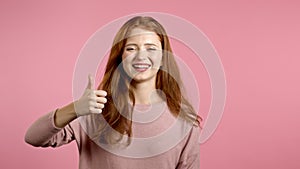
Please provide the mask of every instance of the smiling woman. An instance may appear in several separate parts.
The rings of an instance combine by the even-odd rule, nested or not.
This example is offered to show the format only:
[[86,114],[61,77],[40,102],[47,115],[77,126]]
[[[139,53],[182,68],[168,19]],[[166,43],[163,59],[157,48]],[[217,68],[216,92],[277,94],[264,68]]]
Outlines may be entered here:
[[122,55],[123,67],[127,74],[135,81],[139,81],[152,80],[153,88],[155,83],[156,75],[162,63],[162,48],[159,36],[154,32],[139,28],[134,28],[129,32],[129,37],[126,41],[125,48]]
[[[201,119],[184,96],[181,90],[183,85],[180,79],[180,73],[173,55],[167,34],[161,24],[151,17],[137,16],[126,22],[117,33],[112,46],[103,79],[95,91],[94,86],[94,79],[90,75],[88,85],[82,97],[64,107],[55,110],[39,118],[28,130],[25,137],[26,142],[34,146],[49,147],[47,146],[57,147],[75,140],[79,148],[80,160],[79,168],[90,168],[117,169],[121,168],[140,169],[154,168],[169,169],[199,169],[199,127]],[[145,116],[144,120],[135,122],[137,116]],[[150,116],[152,120],[146,119]]]

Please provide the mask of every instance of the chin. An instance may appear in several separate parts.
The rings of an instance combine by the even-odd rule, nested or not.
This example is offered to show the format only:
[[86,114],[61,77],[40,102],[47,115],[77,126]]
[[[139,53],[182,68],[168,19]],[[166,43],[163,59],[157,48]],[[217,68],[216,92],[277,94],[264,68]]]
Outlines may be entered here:
[[154,83],[155,81],[156,76],[149,76],[151,77],[147,76],[142,76],[136,75],[138,76],[133,77],[132,80],[133,81],[136,83],[142,83],[147,82],[152,83],[154,79]]

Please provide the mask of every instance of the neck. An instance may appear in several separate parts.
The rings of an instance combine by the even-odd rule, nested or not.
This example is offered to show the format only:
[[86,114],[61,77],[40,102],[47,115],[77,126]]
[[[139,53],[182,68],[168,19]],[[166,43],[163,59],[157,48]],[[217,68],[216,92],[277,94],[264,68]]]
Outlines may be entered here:
[[151,104],[163,101],[159,95],[155,86],[155,80],[153,83],[145,82],[136,82],[132,83],[133,95],[134,93],[135,100],[135,104]]

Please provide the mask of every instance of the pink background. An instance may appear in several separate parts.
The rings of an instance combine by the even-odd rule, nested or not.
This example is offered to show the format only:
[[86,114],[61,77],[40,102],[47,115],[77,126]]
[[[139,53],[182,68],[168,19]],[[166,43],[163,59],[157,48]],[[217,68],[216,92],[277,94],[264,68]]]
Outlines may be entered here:
[[[30,0],[26,1],[2,0],[0,4],[0,42],[1,46],[0,51],[1,58],[0,65],[1,120],[1,136],[0,143],[1,159],[0,168],[78,168],[78,154],[75,142],[71,144],[55,149],[34,148],[24,143],[24,132],[36,118],[47,112],[64,105],[72,100],[72,76],[78,54],[88,38],[102,26],[113,20],[126,15],[138,12],[164,12],[176,15],[188,20],[201,29],[213,43],[221,58],[225,71],[227,83],[227,100],[225,110],[220,125],[212,137],[201,146],[201,169],[229,168],[234,169],[262,168],[267,169],[300,169],[300,136],[299,132],[300,126],[300,81],[299,74],[300,52],[299,48],[300,32],[300,2],[295,0],[285,1],[274,0],[258,1],[235,0],[223,1],[212,0],[208,2],[195,0],[185,1],[164,0],[140,1],[127,0],[119,2],[112,0],[106,2],[93,0],[87,1],[48,1]],[[209,101],[202,100],[201,106],[205,109],[209,106]]]

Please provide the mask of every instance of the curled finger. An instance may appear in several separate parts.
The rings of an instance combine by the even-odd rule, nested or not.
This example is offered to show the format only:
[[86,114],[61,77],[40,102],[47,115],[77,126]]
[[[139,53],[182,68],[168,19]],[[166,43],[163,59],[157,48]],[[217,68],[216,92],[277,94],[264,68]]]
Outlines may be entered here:
[[103,90],[95,90],[94,93],[98,96],[100,96],[105,97],[107,94],[107,92]]
[[94,114],[98,114],[102,113],[102,109],[95,108],[91,108],[90,111],[90,113]]
[[97,97],[96,100],[98,103],[103,103],[103,104],[107,102],[107,99],[104,97]]

